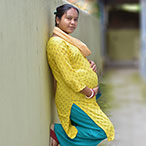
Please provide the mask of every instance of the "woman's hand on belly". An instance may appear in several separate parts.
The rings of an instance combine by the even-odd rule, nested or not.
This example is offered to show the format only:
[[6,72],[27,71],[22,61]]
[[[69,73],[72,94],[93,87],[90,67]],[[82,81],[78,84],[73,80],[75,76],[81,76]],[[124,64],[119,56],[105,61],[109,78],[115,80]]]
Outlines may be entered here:
[[95,72],[97,73],[97,68],[95,62],[91,60],[88,60],[90,64],[91,69]]
[[95,91],[95,95],[97,95],[99,87],[98,86],[92,89]]
[[82,90],[79,92],[87,96],[88,97],[90,97],[92,95],[92,91],[93,89],[95,93],[94,97],[98,92],[98,88],[100,88],[98,86],[92,89],[87,87],[87,86]]

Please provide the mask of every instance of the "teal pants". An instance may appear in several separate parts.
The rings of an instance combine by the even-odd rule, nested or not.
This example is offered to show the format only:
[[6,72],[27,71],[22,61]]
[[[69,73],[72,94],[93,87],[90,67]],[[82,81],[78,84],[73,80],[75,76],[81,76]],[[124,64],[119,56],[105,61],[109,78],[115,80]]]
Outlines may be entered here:
[[98,126],[95,123],[84,111],[80,109],[77,105],[73,104],[72,108],[71,109],[71,113],[70,118],[72,123],[78,130],[77,136],[73,139],[70,139],[66,134],[61,124],[55,124],[55,125],[54,129],[58,140],[61,146],[96,146],[100,143],[105,139],[107,138],[107,137],[104,131]]

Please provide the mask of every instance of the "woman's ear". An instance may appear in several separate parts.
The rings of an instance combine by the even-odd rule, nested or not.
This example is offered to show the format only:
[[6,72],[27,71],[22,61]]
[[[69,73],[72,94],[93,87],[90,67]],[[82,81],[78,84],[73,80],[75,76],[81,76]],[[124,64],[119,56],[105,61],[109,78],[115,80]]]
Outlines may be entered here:
[[56,24],[59,25],[60,20],[57,16],[56,19]]

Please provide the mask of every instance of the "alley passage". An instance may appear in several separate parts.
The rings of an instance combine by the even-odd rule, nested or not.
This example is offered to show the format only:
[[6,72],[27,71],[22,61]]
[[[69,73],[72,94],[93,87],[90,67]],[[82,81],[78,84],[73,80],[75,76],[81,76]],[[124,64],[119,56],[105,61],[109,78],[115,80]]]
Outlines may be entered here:
[[140,77],[137,69],[111,69],[106,71],[105,70],[105,74],[103,78],[103,82],[107,85],[106,86],[105,92],[107,92],[106,97],[102,97],[105,98],[109,98],[108,103],[110,108],[107,108],[106,111],[109,115],[111,120],[115,126],[116,136],[114,141],[109,143],[110,142],[105,142],[101,145],[104,146],[146,146],[146,85]]

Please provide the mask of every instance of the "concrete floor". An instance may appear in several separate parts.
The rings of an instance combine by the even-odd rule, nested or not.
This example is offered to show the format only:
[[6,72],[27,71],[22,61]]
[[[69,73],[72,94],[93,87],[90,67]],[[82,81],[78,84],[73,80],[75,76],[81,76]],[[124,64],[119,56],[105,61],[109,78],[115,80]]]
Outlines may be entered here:
[[103,78],[100,80],[106,85],[103,92],[106,92],[106,96],[100,97],[103,98],[107,98],[106,100],[104,99],[99,99],[100,104],[107,104],[106,109],[103,109],[110,118],[113,123],[115,127],[115,132],[116,136],[114,141],[110,142],[105,141],[102,145],[103,146],[146,146],[146,93],[146,85],[140,77],[137,69],[127,68],[129,69],[110,69],[106,71],[105,72]]

